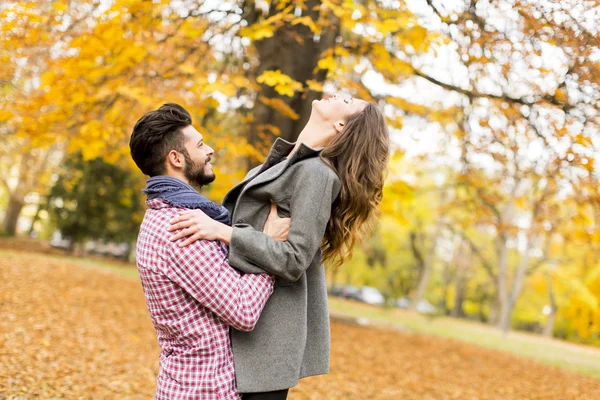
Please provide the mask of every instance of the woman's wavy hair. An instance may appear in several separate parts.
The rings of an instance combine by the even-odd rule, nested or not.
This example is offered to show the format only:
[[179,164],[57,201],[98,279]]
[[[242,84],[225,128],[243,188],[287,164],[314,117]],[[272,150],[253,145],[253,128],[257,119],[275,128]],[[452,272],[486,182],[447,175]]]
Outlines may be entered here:
[[320,158],[337,173],[341,182],[340,194],[334,202],[322,246],[324,260],[334,267],[342,264],[351,257],[353,248],[356,242],[372,232],[373,226],[379,215],[378,207],[382,199],[389,151],[389,133],[382,110],[376,105],[369,103],[364,110],[348,118],[345,128],[322,150]]

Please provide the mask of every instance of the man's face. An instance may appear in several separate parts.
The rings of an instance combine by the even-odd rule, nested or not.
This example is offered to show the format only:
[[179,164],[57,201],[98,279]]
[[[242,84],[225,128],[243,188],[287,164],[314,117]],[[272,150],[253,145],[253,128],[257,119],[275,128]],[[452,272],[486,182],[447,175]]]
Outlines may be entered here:
[[203,186],[214,181],[216,177],[213,171],[211,163],[211,157],[214,153],[213,149],[204,143],[203,135],[190,125],[181,130],[185,137],[185,147],[188,154],[183,153],[186,161],[184,171],[184,175],[192,185]]
[[347,121],[350,116],[362,112],[368,104],[363,100],[357,99],[350,97],[343,97],[336,93],[330,97],[326,97],[321,100],[316,100],[312,103],[315,111],[320,115],[323,120],[336,122],[337,121]]

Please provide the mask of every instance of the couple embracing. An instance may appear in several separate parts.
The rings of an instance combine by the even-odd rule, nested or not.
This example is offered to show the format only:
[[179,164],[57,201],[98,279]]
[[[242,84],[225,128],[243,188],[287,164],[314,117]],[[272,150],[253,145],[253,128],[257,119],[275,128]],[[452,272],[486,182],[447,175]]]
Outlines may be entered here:
[[335,96],[313,102],[310,118],[295,144],[277,138],[263,164],[249,171],[245,179],[228,192],[221,207],[201,196],[197,190],[216,179],[210,163],[214,152],[206,138],[194,128],[190,114],[180,105],[167,104],[144,115],[135,125],[130,141],[131,156],[142,172],[150,177],[145,189],[147,209],[138,237],[136,260],[148,308],[161,349],[155,399],[286,399],[289,390],[302,378],[327,373],[329,369],[330,337],[324,262],[340,263],[349,256],[356,241],[368,227],[381,200],[390,137],[379,106],[361,100]]

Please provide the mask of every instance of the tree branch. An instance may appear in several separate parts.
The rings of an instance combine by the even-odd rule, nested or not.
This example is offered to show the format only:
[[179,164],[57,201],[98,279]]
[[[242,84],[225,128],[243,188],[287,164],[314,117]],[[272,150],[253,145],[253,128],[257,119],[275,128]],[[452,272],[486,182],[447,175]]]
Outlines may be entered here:
[[467,236],[465,232],[461,230],[461,231],[457,232],[452,226],[448,224],[444,224],[452,233],[457,234],[468,244],[471,250],[477,257],[481,262],[484,268],[492,280],[495,280],[496,278],[493,268],[490,262],[483,255],[481,251],[477,245]]
[[426,0],[427,3],[433,11],[440,19],[442,21],[444,21],[444,19],[438,9],[433,5],[433,1],[431,0]]
[[531,106],[537,104],[541,101],[544,101],[554,105],[566,111],[571,108],[568,104],[558,101],[555,96],[548,95],[538,96],[537,100],[530,101],[525,98],[512,97],[506,94],[501,95],[497,95],[489,93],[483,93],[473,90],[468,90],[449,84],[440,81],[432,77],[413,67],[414,73],[418,76],[429,81],[430,82],[447,90],[453,91],[467,96],[471,101],[475,98],[486,98],[494,100],[499,100],[518,104]]

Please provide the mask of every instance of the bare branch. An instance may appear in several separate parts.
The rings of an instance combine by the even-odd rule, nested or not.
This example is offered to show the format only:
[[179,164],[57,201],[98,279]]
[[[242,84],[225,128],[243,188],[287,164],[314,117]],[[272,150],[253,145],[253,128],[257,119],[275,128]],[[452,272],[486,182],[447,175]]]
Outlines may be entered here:
[[414,69],[414,73],[418,76],[429,81],[430,82],[447,90],[453,91],[467,96],[471,101],[475,98],[486,98],[494,100],[499,100],[518,104],[531,106],[544,101],[554,105],[566,111],[571,108],[568,104],[558,101],[555,96],[548,95],[538,96],[537,100],[532,101],[522,98],[513,97],[506,94],[500,95],[479,92],[475,90],[468,90],[449,84],[440,81],[430,76],[415,68]]
[[427,3],[436,15],[443,21],[444,19],[438,9],[433,5],[433,1],[431,0],[426,0]]
[[484,257],[481,251],[477,245],[473,242],[471,238],[469,238],[465,232],[461,230],[457,232],[455,228],[449,224],[445,224],[446,228],[453,233],[459,235],[469,246],[471,250],[477,257],[481,262],[489,277],[493,280],[497,279],[492,265],[487,258]]

